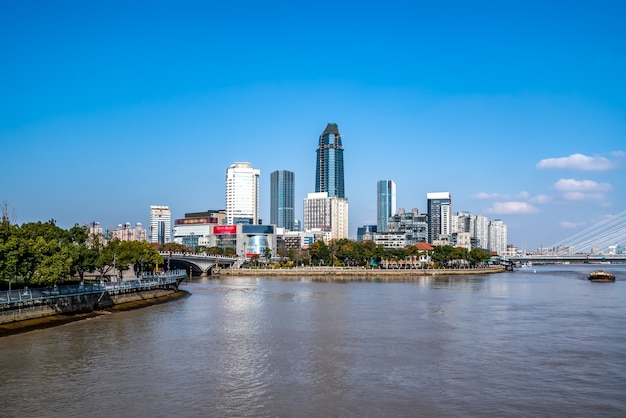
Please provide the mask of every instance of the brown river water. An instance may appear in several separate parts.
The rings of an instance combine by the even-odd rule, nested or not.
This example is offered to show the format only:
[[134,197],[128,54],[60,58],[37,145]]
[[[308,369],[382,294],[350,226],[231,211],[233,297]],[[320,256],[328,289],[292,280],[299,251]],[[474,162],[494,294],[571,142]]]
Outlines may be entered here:
[[[137,310],[117,313],[0,339],[0,417],[315,417],[405,417],[611,417],[626,416],[626,265],[542,266],[495,275],[424,277],[391,282],[371,280],[343,282],[257,278],[196,279],[181,287],[192,296]],[[614,272],[619,279],[613,283],[591,283],[586,278],[590,270],[601,267]]]

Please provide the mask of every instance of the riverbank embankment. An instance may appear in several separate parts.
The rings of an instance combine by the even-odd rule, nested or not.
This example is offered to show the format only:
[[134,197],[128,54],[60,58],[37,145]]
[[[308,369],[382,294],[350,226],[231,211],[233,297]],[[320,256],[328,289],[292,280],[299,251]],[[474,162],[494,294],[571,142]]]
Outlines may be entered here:
[[334,280],[342,280],[363,277],[372,279],[377,278],[383,278],[386,280],[403,280],[408,277],[433,276],[466,275],[479,275],[499,273],[506,271],[504,266],[498,265],[494,265],[483,268],[441,269],[367,269],[352,267],[310,267],[288,268],[271,269],[257,268],[222,269],[215,275],[222,276],[263,277],[323,277]]
[[0,292],[0,336],[41,328],[48,327],[112,312],[132,309],[164,302],[188,294],[179,290],[179,284],[188,275],[183,271],[176,270],[163,274],[144,275],[140,278],[110,282],[102,282],[95,284],[82,283],[78,285],[58,286],[51,288],[25,288],[17,290]]
[[38,304],[24,304],[0,311],[0,337],[34,330],[52,327],[79,320],[91,318],[116,312],[130,310],[162,303],[190,295],[189,293],[181,290],[173,289],[151,289],[117,294],[109,294],[99,299],[97,295],[75,295],[59,298]]

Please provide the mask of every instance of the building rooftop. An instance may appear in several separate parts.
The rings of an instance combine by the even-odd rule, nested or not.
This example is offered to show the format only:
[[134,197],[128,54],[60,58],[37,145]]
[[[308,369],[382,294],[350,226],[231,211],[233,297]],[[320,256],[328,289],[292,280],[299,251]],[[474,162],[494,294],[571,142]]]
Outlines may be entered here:
[[322,134],[322,135],[329,134],[339,135],[338,124],[334,123],[328,123],[327,126]]
[[423,242],[418,242],[420,243],[415,244],[415,246],[418,250],[423,251],[433,251],[434,249],[435,248],[431,245],[427,243]]

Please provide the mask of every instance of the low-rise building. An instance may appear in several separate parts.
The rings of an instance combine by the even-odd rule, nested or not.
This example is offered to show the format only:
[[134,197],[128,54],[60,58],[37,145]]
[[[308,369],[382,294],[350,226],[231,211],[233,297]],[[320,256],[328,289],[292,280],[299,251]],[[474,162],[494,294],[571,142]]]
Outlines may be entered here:
[[397,214],[390,217],[387,223],[387,231],[392,232],[401,232],[405,234],[406,245],[414,245],[420,242],[428,242],[428,229],[427,214],[420,214],[417,208],[413,208],[411,212],[406,212],[403,208],[399,209]]
[[147,237],[147,232],[139,221],[134,228],[132,228],[130,222],[127,222],[123,225],[118,223],[117,229],[111,230],[109,232],[111,239],[118,239],[121,241],[146,241]]
[[208,235],[201,240],[201,245],[208,247],[218,247],[224,249],[233,249],[237,255],[250,257],[255,255],[264,256],[267,248],[272,256],[276,256],[277,242],[276,229],[274,225],[234,224],[236,225],[210,225]]

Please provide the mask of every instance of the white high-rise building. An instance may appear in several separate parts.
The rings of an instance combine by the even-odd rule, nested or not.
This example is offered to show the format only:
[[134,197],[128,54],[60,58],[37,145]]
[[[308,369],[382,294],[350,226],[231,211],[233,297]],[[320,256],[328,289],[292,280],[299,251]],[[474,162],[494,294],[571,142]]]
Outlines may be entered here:
[[322,231],[329,232],[328,239],[337,239],[348,238],[348,200],[334,196],[329,197],[327,192],[319,192],[317,193],[309,193],[307,198],[304,199],[304,230],[309,231],[318,229]]
[[489,223],[487,217],[480,215],[475,215],[471,217],[470,231],[472,234],[472,238],[474,238],[476,247],[483,249],[488,249],[488,237],[489,232],[488,227]]
[[507,251],[507,226],[500,220],[493,220],[489,222],[488,231],[488,250],[494,252],[499,255],[506,255]]
[[163,244],[171,242],[171,213],[168,206],[150,206],[150,242]]
[[225,208],[226,214],[226,223],[230,225],[242,223],[245,224],[259,224],[259,186],[260,170],[252,168],[250,162],[235,162],[227,169],[226,174]]

